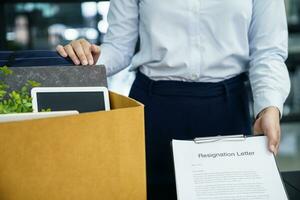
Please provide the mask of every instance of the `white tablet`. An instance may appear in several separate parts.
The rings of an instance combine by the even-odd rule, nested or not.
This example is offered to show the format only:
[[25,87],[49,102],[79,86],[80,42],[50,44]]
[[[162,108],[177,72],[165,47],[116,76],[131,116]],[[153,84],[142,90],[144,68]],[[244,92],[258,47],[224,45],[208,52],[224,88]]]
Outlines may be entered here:
[[107,88],[103,87],[36,87],[31,90],[32,102],[34,112],[38,112],[49,109],[52,111],[57,111],[76,110],[80,113],[89,112],[100,111],[104,110],[105,111],[111,110],[110,109],[109,97]]
[[6,114],[0,114],[0,123],[3,122],[12,122],[28,120],[39,119],[55,117],[66,116],[79,114],[78,111],[58,111],[56,112],[48,112],[30,113],[24,113]]

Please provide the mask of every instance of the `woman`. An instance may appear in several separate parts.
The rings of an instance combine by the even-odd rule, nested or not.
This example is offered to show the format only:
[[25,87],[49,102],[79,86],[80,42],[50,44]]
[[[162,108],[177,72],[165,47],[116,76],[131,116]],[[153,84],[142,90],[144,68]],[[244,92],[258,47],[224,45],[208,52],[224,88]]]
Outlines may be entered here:
[[[110,25],[103,44],[99,47],[89,43],[83,39],[74,41],[64,47],[60,45],[56,48],[60,54],[65,57],[70,56],[74,63],[84,65],[97,63],[106,65],[108,75],[112,75],[126,67],[131,63],[132,69],[138,71],[136,79],[131,89],[130,96],[145,104],[146,139],[147,179],[148,199],[176,199],[170,142],[171,138],[180,139],[191,139],[195,137],[225,134],[251,134],[247,92],[244,83],[247,78],[245,72],[249,72],[249,76],[252,88],[254,100],[254,112],[256,119],[254,126],[255,133],[264,133],[268,138],[268,147],[271,152],[277,153],[280,141],[280,126],[279,122],[283,104],[289,92],[290,86],[288,73],[284,62],[287,57],[287,27],[284,0],[245,0],[241,1],[231,0],[163,0],[111,0],[110,9],[108,19]],[[139,35],[140,39],[140,50],[134,55],[135,47]]]

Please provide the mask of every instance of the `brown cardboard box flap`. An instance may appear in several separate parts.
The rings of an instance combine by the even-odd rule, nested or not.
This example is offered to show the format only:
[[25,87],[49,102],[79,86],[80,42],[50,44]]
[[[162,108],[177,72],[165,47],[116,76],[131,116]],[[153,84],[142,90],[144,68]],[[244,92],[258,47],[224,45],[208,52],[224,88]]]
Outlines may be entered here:
[[88,113],[72,116],[7,123],[0,123],[0,200],[77,200],[120,199],[141,200],[146,199],[145,147],[144,128],[144,113],[142,104],[128,98],[114,93],[110,93],[112,111]]

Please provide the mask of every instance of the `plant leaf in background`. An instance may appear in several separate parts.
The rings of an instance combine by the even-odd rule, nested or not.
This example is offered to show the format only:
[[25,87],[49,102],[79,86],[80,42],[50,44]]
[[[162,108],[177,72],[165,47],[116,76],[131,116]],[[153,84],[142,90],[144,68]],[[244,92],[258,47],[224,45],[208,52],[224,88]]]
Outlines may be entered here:
[[13,73],[10,69],[9,70],[7,66],[2,66],[4,67],[0,67],[0,72],[4,75],[6,76],[12,74]]
[[[9,86],[2,81],[4,77],[11,75],[13,75],[13,71],[8,68],[7,66],[2,66],[4,67],[0,67],[0,114],[19,113],[31,112],[33,111],[32,106],[32,99],[30,93],[31,88],[40,86],[41,84],[35,81],[29,80],[26,82],[24,86],[22,86],[20,90],[16,90],[11,92],[8,92]],[[50,112],[50,109],[45,110]]]

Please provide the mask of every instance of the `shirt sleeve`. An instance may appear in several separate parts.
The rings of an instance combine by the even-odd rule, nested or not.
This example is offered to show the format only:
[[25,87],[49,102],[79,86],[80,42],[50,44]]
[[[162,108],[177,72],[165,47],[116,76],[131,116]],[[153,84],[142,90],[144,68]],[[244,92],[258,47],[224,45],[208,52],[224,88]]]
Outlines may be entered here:
[[287,24],[284,0],[253,0],[253,10],[252,19],[249,30],[250,65],[249,72],[249,76],[253,93],[254,103],[254,112],[255,116],[265,108],[271,106],[278,107],[282,116],[283,105],[290,91],[290,81],[288,71],[285,64],[288,54],[288,37]]
[[107,32],[101,45],[101,52],[100,57],[97,64],[102,64],[106,66],[107,75],[110,76],[118,72],[127,67],[130,63],[134,53],[136,44],[138,37],[139,11],[138,4],[138,0],[110,0],[110,7],[108,15],[108,19],[109,27]]

